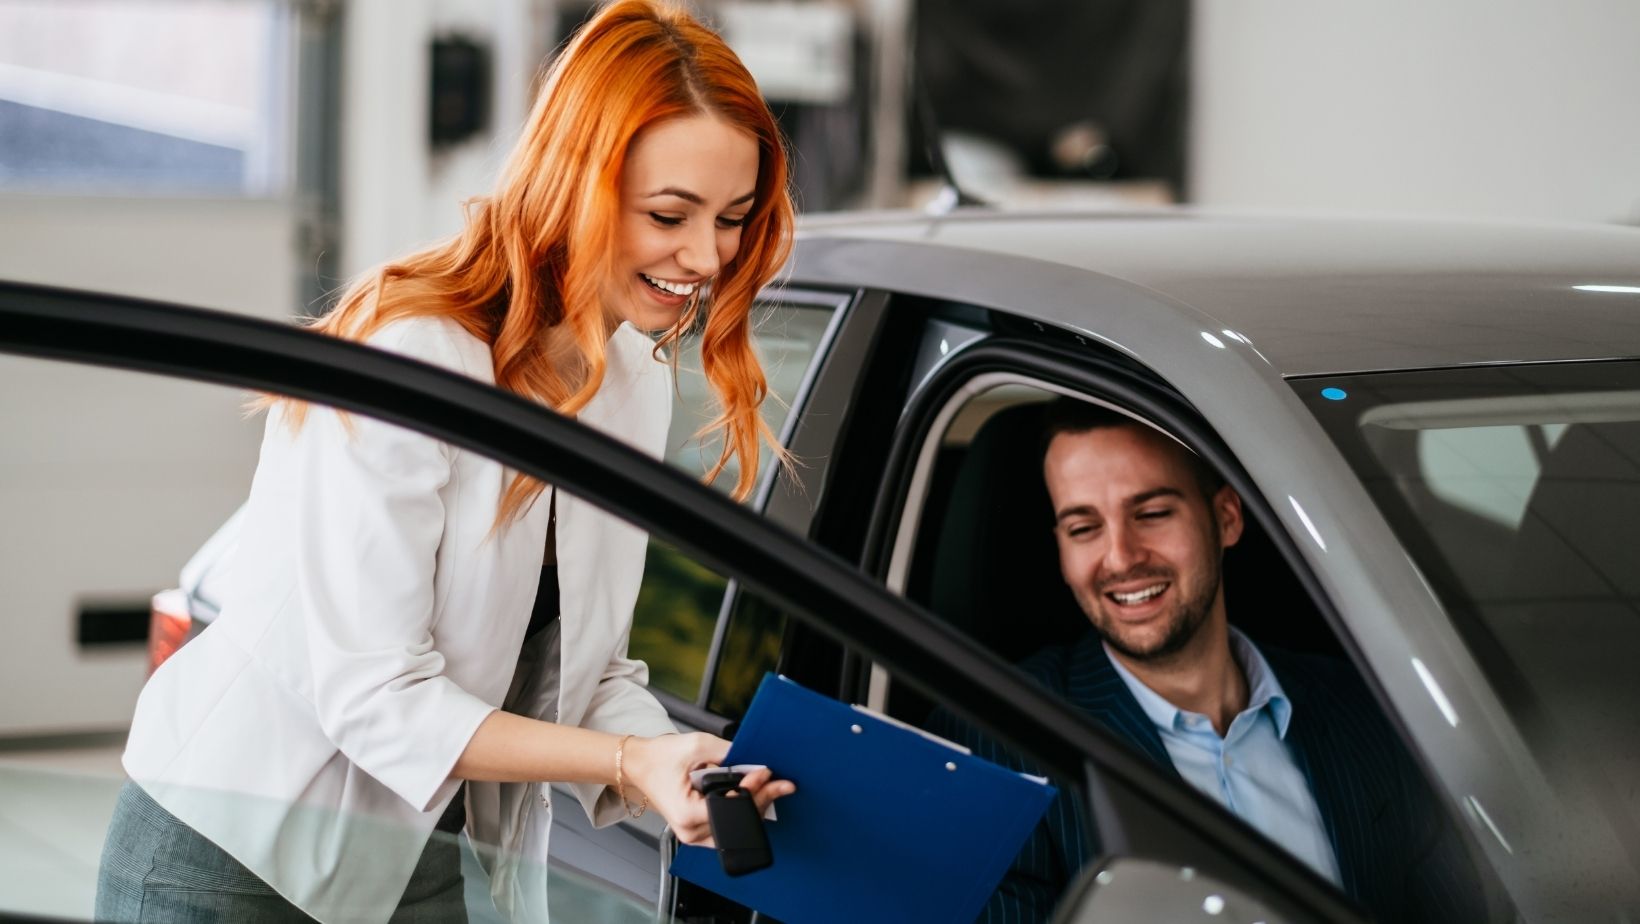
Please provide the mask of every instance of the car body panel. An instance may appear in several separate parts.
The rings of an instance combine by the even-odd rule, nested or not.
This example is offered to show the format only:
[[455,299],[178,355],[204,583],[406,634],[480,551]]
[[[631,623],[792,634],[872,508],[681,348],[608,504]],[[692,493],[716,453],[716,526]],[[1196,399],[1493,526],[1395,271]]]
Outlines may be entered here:
[[[1299,218],[1167,209],[1150,213],[1104,214],[963,212],[944,217],[884,215],[872,220],[823,219],[805,224],[807,244],[797,260],[801,271],[822,258],[826,238],[921,243],[963,251],[980,267],[993,267],[1014,281],[1023,278],[995,258],[1007,256],[1043,261],[1127,281],[1198,309],[1216,320],[1214,330],[1229,328],[1248,336],[1282,375],[1311,375],[1483,363],[1576,360],[1640,355],[1640,293],[1593,291],[1576,286],[1640,286],[1640,229],[1586,225],[1513,224],[1431,220]],[[1014,309],[1048,323],[1076,324],[1082,313],[1019,305]],[[896,274],[903,283],[920,281],[910,269]],[[891,248],[872,248],[892,266]]]
[[[1639,863],[1601,808],[1547,775],[1501,700],[1451,624],[1434,593],[1340,453],[1297,396],[1285,376],[1324,368],[1302,362],[1303,337],[1286,338],[1282,364],[1264,353],[1262,340],[1231,325],[1257,319],[1251,312],[1220,318],[1154,287],[1025,254],[1031,241],[1082,234],[1102,243],[1112,230],[1102,219],[1019,220],[1030,232],[1011,238],[1008,218],[818,227],[799,240],[792,280],[811,285],[851,284],[980,306],[1040,323],[1045,332],[1082,339],[1088,351],[1111,349],[1134,359],[1169,382],[1211,423],[1273,505],[1341,616],[1345,630],[1400,720],[1529,919],[1552,919],[1592,911],[1592,895],[1620,896],[1623,907],[1640,907]],[[1547,336],[1565,317],[1535,318],[1522,336],[1544,342],[1508,356],[1509,361],[1566,360],[1640,352],[1640,311],[1613,312],[1624,300],[1570,289],[1573,304],[1588,305],[1588,332]],[[1619,261],[1615,242],[1640,245],[1640,231],[1568,231],[1571,238],[1603,241],[1602,275],[1569,276],[1565,283],[1640,280],[1640,246]],[[1471,361],[1478,354],[1461,351],[1461,331],[1482,321],[1471,304],[1452,309],[1464,321],[1449,328],[1450,349],[1413,358],[1412,363]],[[1508,303],[1526,302],[1522,318],[1539,313],[1534,277],[1522,268]],[[1403,264],[1387,260],[1376,289],[1393,291]],[[1359,354],[1387,364],[1394,352],[1380,342]],[[1339,313],[1364,325],[1369,303],[1395,300],[1386,296]],[[1330,334],[1337,342],[1365,336],[1344,327]],[[975,247],[947,245],[952,235],[974,240]],[[1416,291],[1425,281],[1414,275],[1401,284]],[[1217,226],[1227,242],[1235,223]],[[1308,337],[1320,337],[1325,325],[1317,322]]]

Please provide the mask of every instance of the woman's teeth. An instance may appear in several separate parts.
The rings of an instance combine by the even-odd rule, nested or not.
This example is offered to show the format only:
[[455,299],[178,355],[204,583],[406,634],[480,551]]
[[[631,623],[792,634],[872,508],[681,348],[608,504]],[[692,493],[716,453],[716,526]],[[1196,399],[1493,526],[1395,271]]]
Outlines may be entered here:
[[640,273],[641,278],[651,286],[669,294],[686,296],[694,293],[700,283],[675,283]]
[[1118,603],[1124,605],[1133,605],[1147,601],[1159,595],[1167,589],[1168,584],[1162,583],[1135,592],[1127,593],[1112,592],[1108,595]]

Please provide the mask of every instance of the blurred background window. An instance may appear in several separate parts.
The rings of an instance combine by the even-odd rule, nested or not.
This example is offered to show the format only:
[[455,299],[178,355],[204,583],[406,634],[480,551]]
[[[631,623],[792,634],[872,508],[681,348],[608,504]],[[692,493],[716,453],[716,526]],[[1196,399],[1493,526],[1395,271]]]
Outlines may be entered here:
[[[1189,47],[1190,5],[1186,0],[1017,0],[1007,4],[984,0],[917,0],[914,33],[915,93],[930,107],[955,180],[983,199],[1028,205],[1059,204],[1079,197],[1109,204],[1159,204],[1183,198],[1185,191],[1185,131],[1190,73]],[[913,176],[929,167],[924,153],[929,125],[911,119],[910,166]]]
[[285,192],[289,182],[294,51],[291,4],[272,0],[0,0],[0,190],[85,194],[186,194],[267,197]]

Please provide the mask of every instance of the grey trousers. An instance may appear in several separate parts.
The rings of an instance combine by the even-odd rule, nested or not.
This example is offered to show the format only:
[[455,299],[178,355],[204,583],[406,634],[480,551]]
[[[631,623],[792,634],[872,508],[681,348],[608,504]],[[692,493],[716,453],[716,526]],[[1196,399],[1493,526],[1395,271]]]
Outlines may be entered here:
[[[134,783],[127,781],[121,789],[102,854],[94,914],[97,921],[124,922],[187,922],[232,921],[241,924],[270,924],[313,920],[224,851],[166,811]],[[459,839],[437,834],[428,843],[391,919],[398,924],[466,921]]]

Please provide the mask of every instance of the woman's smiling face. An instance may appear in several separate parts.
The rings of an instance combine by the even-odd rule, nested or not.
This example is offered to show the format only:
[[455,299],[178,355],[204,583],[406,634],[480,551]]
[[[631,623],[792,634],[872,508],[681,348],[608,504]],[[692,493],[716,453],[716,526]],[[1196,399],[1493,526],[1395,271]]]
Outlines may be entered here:
[[759,148],[751,134],[708,115],[691,115],[651,125],[635,137],[622,176],[615,270],[605,302],[616,316],[645,331],[662,331],[674,326],[693,293],[732,259],[739,249],[742,226],[753,206],[759,167]]

